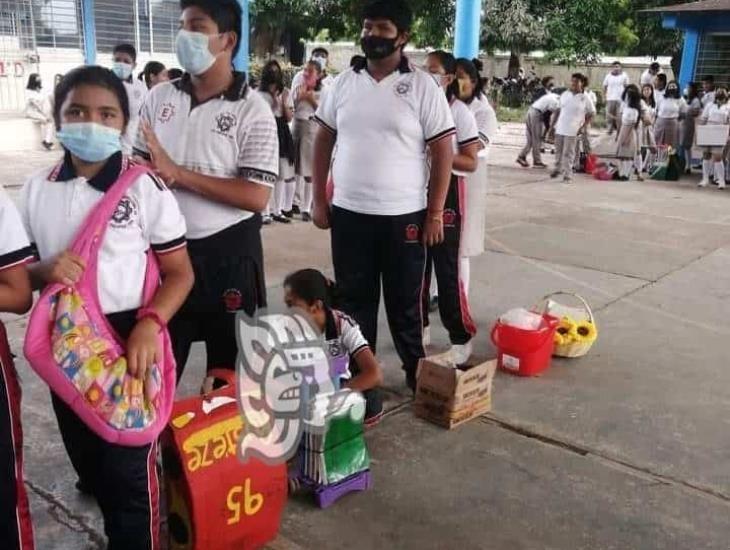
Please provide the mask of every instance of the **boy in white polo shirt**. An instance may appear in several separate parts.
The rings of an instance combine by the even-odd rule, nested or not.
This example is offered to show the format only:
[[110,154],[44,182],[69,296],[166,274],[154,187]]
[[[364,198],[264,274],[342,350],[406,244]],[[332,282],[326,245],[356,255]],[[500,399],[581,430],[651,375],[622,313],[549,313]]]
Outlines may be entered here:
[[630,82],[628,74],[623,71],[620,61],[615,61],[612,65],[612,69],[610,73],[606,75],[603,84],[604,96],[606,99],[606,107],[609,130],[609,135],[620,130],[621,105],[623,93],[625,88]]
[[555,178],[562,173],[564,182],[568,183],[572,181],[573,164],[576,152],[577,137],[582,128],[586,127],[596,112],[595,106],[591,100],[583,91],[588,81],[586,77],[580,73],[576,73],[571,76],[571,87],[560,96],[560,108],[558,112],[555,128],[556,166],[550,177]]
[[[412,20],[411,10],[403,0],[376,0],[364,6],[361,45],[367,58],[339,75],[322,99],[316,117],[321,126],[315,141],[313,180],[315,193],[314,222],[321,229],[332,228],[333,261],[338,285],[343,297],[343,310],[356,319],[371,347],[375,351],[381,279],[391,333],[405,371],[407,384],[414,389],[418,362],[425,354],[422,339],[421,296],[427,246],[439,244],[444,240],[444,208],[453,160],[452,137],[455,133],[454,123],[446,97],[432,76],[411,66],[403,54]],[[326,197],[326,184],[335,143],[338,151],[333,164],[334,194],[331,211]],[[430,178],[426,157],[427,148],[430,152]]]
[[530,166],[527,160],[527,155],[532,151],[533,163],[536,168],[546,168],[547,166],[542,162],[541,155],[541,151],[543,139],[545,114],[550,115],[558,110],[560,106],[560,100],[559,96],[551,91],[543,95],[532,104],[528,112],[526,120],[526,136],[527,140],[526,144],[518,156],[516,162],[526,168]]
[[128,96],[130,111],[130,120],[127,128],[122,138],[122,152],[126,155],[131,155],[139,127],[139,114],[145,99],[148,93],[148,89],[145,83],[135,78],[133,74],[136,67],[137,53],[136,48],[130,44],[118,44],[113,51],[113,60],[112,71],[123,83]]
[[136,145],[137,152],[149,158],[157,171],[174,191],[187,224],[188,248],[195,271],[196,283],[186,303],[169,325],[180,376],[186,363],[192,342],[206,342],[208,368],[235,368],[237,349],[235,333],[235,313],[241,309],[250,315],[266,304],[260,213],[265,209],[278,173],[279,155],[277,128],[272,111],[262,98],[247,86],[245,74],[232,71],[232,60],[238,49],[242,10],[236,0],[182,0],[181,28],[175,42],[178,58],[186,73],[179,81],[157,85],[149,95],[141,114],[143,127]]

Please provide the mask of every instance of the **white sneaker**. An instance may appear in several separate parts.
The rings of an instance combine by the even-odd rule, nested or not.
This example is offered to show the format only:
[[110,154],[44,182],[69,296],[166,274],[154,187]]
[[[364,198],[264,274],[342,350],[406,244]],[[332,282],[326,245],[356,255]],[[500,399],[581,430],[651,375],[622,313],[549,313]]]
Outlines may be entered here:
[[431,344],[431,331],[430,326],[423,328],[422,343],[424,347],[429,347]]
[[708,186],[708,181],[704,179],[703,180],[699,182],[698,187],[702,187],[703,188]]
[[718,184],[718,189],[725,189],[726,187],[726,183],[724,182],[722,182]]
[[473,352],[473,345],[471,341],[463,345],[452,345],[450,352],[452,361],[457,365],[462,365],[468,362]]

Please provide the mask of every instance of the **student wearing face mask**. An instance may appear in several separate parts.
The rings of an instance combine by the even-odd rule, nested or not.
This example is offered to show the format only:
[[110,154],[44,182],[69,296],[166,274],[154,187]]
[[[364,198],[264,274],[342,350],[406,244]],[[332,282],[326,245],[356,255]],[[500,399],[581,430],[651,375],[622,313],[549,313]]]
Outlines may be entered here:
[[701,103],[699,87],[695,82],[690,82],[685,90],[684,97],[686,104],[686,109],[680,125],[680,144],[685,162],[685,174],[691,174],[692,160],[692,151],[695,141],[695,129],[697,118],[702,112],[703,108]]
[[[715,147],[705,147],[703,153],[703,178],[699,185],[701,187],[707,186],[713,176],[719,188],[723,190],[726,186],[725,175],[725,168],[723,156],[725,147],[721,146]],[[726,125],[730,124],[730,105],[728,102],[728,91],[724,88],[718,88],[714,93],[714,102],[706,106],[699,118],[699,124],[704,125]],[[730,136],[726,136],[727,141]]]
[[672,81],[667,84],[666,91],[662,100],[657,103],[657,117],[655,125],[655,139],[657,145],[667,145],[672,147],[676,151],[679,144],[679,119],[686,111],[687,105],[683,98],[680,97],[679,85],[676,81]]
[[179,376],[186,364],[192,343],[202,340],[206,344],[208,368],[235,368],[237,352],[235,317],[240,309],[250,315],[267,304],[261,233],[261,213],[266,207],[279,172],[279,142],[276,121],[271,108],[258,92],[248,86],[245,74],[233,70],[232,61],[239,48],[241,9],[237,0],[181,0],[181,28],[176,39],[177,58],[187,73],[179,80],[158,85],[151,91],[142,111],[142,127],[136,145],[137,152],[145,157],[173,190],[187,223],[189,250],[195,271],[196,283],[189,298],[170,326]]
[[[383,289],[390,330],[410,388],[415,390],[417,362],[426,354],[423,347],[421,300],[427,247],[444,241],[444,209],[453,163],[452,137],[455,133],[454,121],[445,95],[430,75],[411,66],[403,51],[409,40],[413,14],[405,0],[376,0],[367,3],[363,8],[361,44],[367,60],[340,74],[323,96],[315,117],[321,126],[315,139],[313,172],[314,194],[314,223],[321,229],[331,229],[334,268],[345,311],[358,322],[373,351],[376,347],[380,293]],[[337,149],[333,164],[334,194],[331,207],[327,198],[327,182],[335,145]],[[427,163],[427,150],[430,154],[430,169]]]
[[[71,286],[79,282],[87,266],[82,258],[68,250],[90,213],[132,165],[131,160],[122,154],[120,138],[130,118],[126,92],[119,80],[106,68],[85,65],[68,73],[56,89],[54,117],[65,153],[62,161],[31,176],[23,188],[21,215],[38,261],[29,268],[36,289],[55,284]],[[184,220],[174,196],[158,178],[143,173],[126,191],[109,223],[100,247],[96,269],[99,307],[124,347],[129,374],[144,381],[160,351],[158,336],[184,301],[193,283],[193,274],[186,248]],[[61,397],[52,392],[52,402],[62,439],[72,465],[79,477],[78,489],[93,496],[100,505],[110,549],[147,550],[159,547],[159,490],[156,466],[157,443],[136,447],[111,444],[95,434]],[[147,252],[151,249],[156,256],[161,272],[160,283],[150,303],[143,307],[142,298],[147,268]]]
[[132,152],[139,126],[139,113],[149,90],[145,83],[133,77],[134,70],[137,65],[137,52],[135,47],[130,44],[118,44],[113,51],[113,60],[112,71],[123,83],[129,99],[130,115],[130,122],[122,138],[123,153],[129,156]]

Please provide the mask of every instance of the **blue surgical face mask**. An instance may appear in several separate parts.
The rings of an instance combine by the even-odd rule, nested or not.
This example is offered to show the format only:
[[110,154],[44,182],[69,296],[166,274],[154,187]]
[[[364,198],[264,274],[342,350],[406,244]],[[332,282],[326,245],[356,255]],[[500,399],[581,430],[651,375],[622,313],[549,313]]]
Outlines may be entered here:
[[132,74],[133,70],[133,66],[129,64],[121,62],[114,62],[112,66],[112,72],[121,80],[128,80]]
[[65,123],[57,134],[58,139],[67,150],[83,161],[90,162],[99,162],[105,160],[121,150],[121,130],[94,123]]
[[203,33],[188,31],[182,28],[177,35],[175,45],[177,57],[182,67],[189,73],[193,75],[198,76],[208,71],[214,64],[216,60],[216,56],[211,53],[209,47],[209,42],[210,36]]

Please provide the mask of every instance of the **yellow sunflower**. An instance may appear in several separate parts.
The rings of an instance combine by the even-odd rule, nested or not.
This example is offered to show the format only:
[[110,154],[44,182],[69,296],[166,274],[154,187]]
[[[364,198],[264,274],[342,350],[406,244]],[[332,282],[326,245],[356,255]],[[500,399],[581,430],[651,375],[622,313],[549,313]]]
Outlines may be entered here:
[[564,335],[556,331],[555,335],[554,336],[554,342],[555,346],[563,346],[570,342],[569,341],[566,337],[568,335]]
[[577,324],[572,318],[568,317],[564,317],[560,322],[557,329],[556,334],[560,336],[563,340],[562,344],[568,344],[576,339],[577,333]]
[[586,344],[591,344],[595,342],[597,338],[598,334],[597,330],[595,326],[592,322],[588,321],[583,321],[577,325],[576,332],[575,341]]

